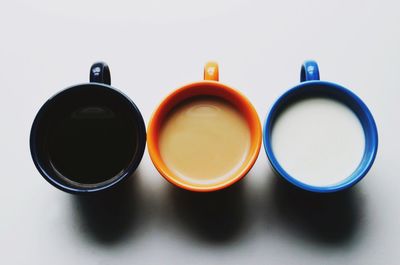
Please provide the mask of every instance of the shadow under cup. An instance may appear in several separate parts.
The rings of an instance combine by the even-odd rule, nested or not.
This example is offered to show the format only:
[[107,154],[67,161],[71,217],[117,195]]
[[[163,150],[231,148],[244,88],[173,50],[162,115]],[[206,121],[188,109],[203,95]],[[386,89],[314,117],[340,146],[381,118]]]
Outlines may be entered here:
[[[163,177],[173,184],[177,186],[191,191],[204,192],[219,190],[229,186],[238,181],[247,174],[255,162],[257,158],[261,144],[262,135],[261,132],[261,127],[258,116],[254,108],[248,100],[239,92],[227,86],[216,81],[206,80],[189,84],[176,90],[164,99],[153,115],[148,128],[148,143],[149,153],[154,165]],[[160,137],[162,128],[165,124],[168,117],[177,106],[197,98],[215,98],[219,100],[224,101],[234,107],[246,121],[250,134],[250,145],[248,152],[243,161],[230,175],[212,183],[202,183],[193,181],[190,177],[184,178],[178,175],[164,160],[160,151]],[[190,159],[189,156],[184,159]]]
[[31,134],[31,150],[33,159],[37,168],[44,178],[59,189],[74,193],[99,191],[111,187],[133,173],[142,158],[146,141],[145,128],[142,116],[134,104],[128,98],[118,91],[107,85],[98,83],[89,83],[71,87],[60,92],[46,102],[37,115],[33,124]]

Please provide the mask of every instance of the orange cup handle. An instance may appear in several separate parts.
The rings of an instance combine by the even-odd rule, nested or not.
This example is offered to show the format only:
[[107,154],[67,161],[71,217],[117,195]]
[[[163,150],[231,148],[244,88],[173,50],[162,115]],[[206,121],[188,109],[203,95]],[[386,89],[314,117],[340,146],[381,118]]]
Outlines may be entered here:
[[211,62],[207,62],[204,68],[204,80],[220,81],[219,80],[219,71],[218,64],[215,62],[209,61]]

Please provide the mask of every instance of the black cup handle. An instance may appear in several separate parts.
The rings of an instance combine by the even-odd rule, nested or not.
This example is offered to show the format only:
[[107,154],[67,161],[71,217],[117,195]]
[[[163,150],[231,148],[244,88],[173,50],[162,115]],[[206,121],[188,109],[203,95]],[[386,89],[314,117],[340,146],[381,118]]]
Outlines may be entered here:
[[103,62],[96,62],[91,66],[90,73],[90,82],[102,83],[104,84],[111,85],[111,79],[110,72],[109,68],[107,64]]

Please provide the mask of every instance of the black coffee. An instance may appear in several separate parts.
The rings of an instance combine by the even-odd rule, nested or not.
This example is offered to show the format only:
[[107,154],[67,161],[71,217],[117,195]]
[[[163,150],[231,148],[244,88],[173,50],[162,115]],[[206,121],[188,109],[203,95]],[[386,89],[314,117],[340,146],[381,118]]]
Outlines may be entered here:
[[87,106],[78,108],[68,113],[62,118],[58,119],[56,123],[50,128],[48,136],[48,147],[51,164],[60,175],[72,181],[83,184],[94,184],[106,181],[116,176],[126,168],[135,155],[138,139],[137,128],[123,116],[104,106]]

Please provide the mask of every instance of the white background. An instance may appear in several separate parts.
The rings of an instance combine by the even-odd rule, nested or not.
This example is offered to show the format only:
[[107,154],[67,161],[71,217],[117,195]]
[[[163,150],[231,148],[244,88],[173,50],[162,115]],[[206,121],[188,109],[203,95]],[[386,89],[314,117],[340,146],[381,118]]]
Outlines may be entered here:
[[[16,0],[0,2],[0,117],[1,125],[0,152],[2,188],[0,194],[0,264],[305,264],[398,264],[400,239],[399,218],[400,183],[398,102],[400,98],[400,6],[398,1],[309,1],[263,1],[237,0],[169,1],[155,0],[137,1],[105,0],[87,1]],[[241,90],[253,102],[262,120],[275,99],[286,90],[299,82],[300,64],[306,59],[318,60],[322,79],[337,82],[351,89],[365,101],[376,119],[380,139],[378,156],[370,173],[350,193],[321,197],[292,191],[272,174],[263,149],[254,168],[237,188],[215,195],[201,195],[188,193],[172,188],[154,169],[146,152],[139,169],[123,189],[115,194],[83,199],[61,192],[47,183],[36,170],[31,160],[28,142],[31,124],[38,109],[51,95],[68,86],[88,81],[89,66],[95,61],[104,60],[111,66],[112,85],[129,95],[140,109],[147,124],[152,112],[166,94],[183,84],[201,79],[203,63],[212,58],[220,63],[220,80]]]

